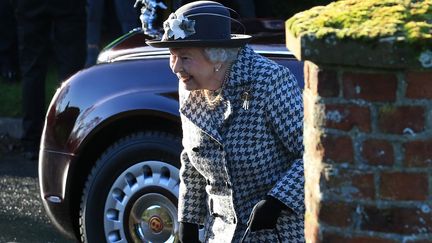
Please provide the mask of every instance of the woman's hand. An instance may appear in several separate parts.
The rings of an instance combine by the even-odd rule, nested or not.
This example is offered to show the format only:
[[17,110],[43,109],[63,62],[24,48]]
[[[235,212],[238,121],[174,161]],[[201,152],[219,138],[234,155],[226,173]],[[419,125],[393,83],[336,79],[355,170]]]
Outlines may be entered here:
[[284,204],[275,198],[270,196],[266,196],[266,198],[257,203],[254,208],[248,222],[248,226],[252,232],[260,230],[269,229],[275,229],[277,222],[278,217],[279,219],[280,214],[283,209],[288,209],[288,207]]
[[199,228],[197,224],[182,222],[180,222],[179,227],[179,241],[182,243],[199,243],[199,232],[198,230]]

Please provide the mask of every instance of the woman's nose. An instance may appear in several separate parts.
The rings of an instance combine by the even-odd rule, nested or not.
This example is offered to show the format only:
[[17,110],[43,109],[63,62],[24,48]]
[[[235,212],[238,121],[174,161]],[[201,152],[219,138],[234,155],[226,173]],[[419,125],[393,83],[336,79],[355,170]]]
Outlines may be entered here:
[[181,64],[181,60],[180,62],[179,59],[174,57],[174,59],[172,56],[172,63],[171,68],[173,72],[174,73],[178,73],[182,71],[183,69]]

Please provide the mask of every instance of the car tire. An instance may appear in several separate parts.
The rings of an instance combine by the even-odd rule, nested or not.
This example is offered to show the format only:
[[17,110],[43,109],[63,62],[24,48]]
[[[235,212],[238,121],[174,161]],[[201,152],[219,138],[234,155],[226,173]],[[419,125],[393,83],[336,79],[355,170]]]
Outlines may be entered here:
[[159,132],[139,132],[127,136],[119,140],[107,149],[96,162],[87,179],[83,192],[80,210],[80,227],[81,241],[90,243],[109,242],[174,242],[178,231],[177,212],[177,207],[179,180],[180,155],[182,147],[180,139],[170,134]]

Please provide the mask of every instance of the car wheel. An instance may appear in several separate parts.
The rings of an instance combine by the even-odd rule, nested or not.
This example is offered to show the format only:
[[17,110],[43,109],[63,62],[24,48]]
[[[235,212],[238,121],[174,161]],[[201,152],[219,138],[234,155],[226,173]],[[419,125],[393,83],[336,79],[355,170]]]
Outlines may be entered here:
[[169,134],[158,132],[144,132],[130,135],[119,140],[105,151],[97,161],[87,179],[83,193],[80,211],[80,225],[81,241],[90,243],[97,242],[174,242],[178,231],[177,210],[177,205],[179,185],[179,155],[181,151],[181,144],[180,139]]

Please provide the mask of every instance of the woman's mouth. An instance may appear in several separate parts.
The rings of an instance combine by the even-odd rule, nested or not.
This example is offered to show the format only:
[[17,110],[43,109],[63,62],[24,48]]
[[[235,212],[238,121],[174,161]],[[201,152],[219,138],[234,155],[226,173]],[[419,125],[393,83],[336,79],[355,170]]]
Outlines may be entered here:
[[185,83],[189,81],[191,78],[192,77],[188,76],[183,77],[179,76],[178,78],[181,82]]

